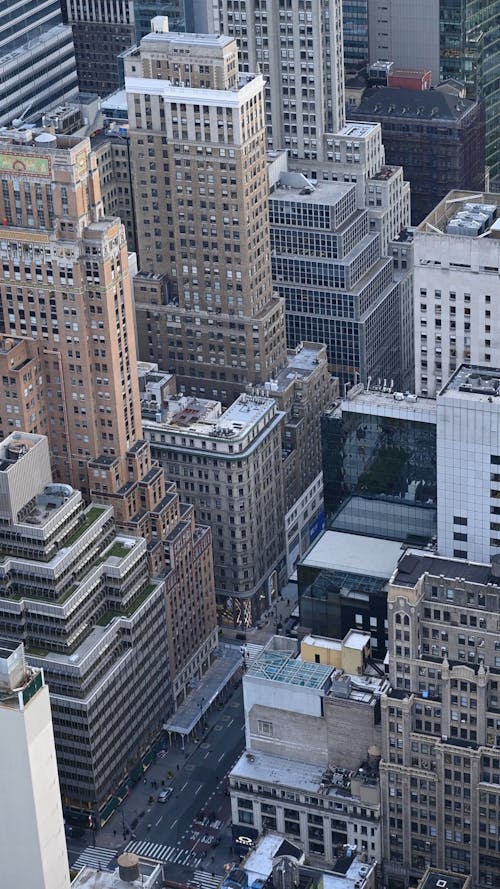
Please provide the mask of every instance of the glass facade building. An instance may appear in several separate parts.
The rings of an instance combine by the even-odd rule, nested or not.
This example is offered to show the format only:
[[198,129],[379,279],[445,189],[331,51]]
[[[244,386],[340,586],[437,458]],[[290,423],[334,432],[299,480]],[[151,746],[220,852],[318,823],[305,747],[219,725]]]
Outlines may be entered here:
[[362,393],[359,398],[367,402],[366,407],[354,398],[333,409],[322,417],[322,440],[326,525],[333,529],[399,540],[412,544],[423,544],[436,535],[436,438],[435,407],[432,401],[424,405],[421,420],[412,409],[419,403],[395,400],[393,396],[380,393]]
[[486,121],[486,161],[489,166],[492,182],[500,178],[500,3],[496,0],[440,0],[440,63],[442,79],[455,78],[465,83],[468,97],[482,99],[485,105]]
[[344,63],[346,67],[358,69],[367,63],[369,56],[368,25],[368,0],[343,0],[342,5],[344,41]]

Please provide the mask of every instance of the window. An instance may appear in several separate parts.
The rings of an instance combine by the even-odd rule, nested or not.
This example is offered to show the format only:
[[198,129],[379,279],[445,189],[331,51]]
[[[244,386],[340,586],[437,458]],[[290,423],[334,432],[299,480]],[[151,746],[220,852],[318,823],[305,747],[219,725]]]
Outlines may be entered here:
[[268,737],[273,737],[273,725],[270,721],[262,720],[258,720],[258,734]]

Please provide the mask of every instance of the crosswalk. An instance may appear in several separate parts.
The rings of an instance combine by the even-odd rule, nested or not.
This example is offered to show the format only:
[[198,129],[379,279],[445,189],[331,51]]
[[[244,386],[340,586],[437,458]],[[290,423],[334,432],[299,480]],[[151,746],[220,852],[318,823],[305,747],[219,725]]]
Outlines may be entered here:
[[199,889],[218,889],[223,881],[224,877],[205,871],[195,870],[194,874],[190,881],[190,886],[194,888],[195,884]]
[[264,646],[256,643],[247,642],[242,645],[242,647],[245,651],[245,657],[248,664],[252,663],[259,654],[263,650]]
[[100,866],[104,870],[109,869],[109,865],[116,855],[116,851],[101,847],[96,847],[90,846],[83,850],[73,865],[74,869],[78,870],[86,865],[89,865],[97,869]]
[[197,855],[190,850],[176,846],[169,846],[148,841],[132,841],[127,844],[125,851],[134,853],[142,857],[164,862],[169,862],[185,866],[189,865],[194,867],[198,867],[201,861],[201,857]]

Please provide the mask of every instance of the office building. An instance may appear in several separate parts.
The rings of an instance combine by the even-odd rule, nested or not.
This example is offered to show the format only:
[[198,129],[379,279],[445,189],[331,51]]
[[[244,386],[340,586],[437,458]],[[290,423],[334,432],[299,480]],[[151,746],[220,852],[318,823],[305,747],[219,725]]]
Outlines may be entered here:
[[499,195],[451,191],[424,220],[414,233],[414,316],[415,338],[415,391],[419,394],[435,396],[448,378],[461,363],[495,367],[500,367],[500,343],[496,334],[499,325],[498,302],[495,298],[495,277],[500,266],[499,224],[496,220],[499,203]]
[[0,630],[4,636],[24,642],[31,667],[42,669],[49,684],[63,806],[105,817],[106,807],[126,779],[146,755],[172,705],[167,636],[165,580],[152,578],[148,573],[147,543],[144,539],[117,533],[111,507],[101,502],[85,509],[81,494],[69,485],[53,484],[46,437],[25,433],[14,433],[1,443],[0,484],[2,504],[1,546],[4,554],[0,569]]
[[117,867],[112,871],[99,869],[98,871],[90,866],[84,866],[72,882],[72,889],[86,889],[90,886],[94,889],[160,889],[163,885],[163,869],[161,863],[147,861],[130,852],[123,852],[117,859]]
[[125,60],[140,272],[135,280],[135,299],[140,357],[175,373],[181,391],[194,396],[210,385],[209,396],[228,404],[250,383],[262,383],[274,377],[286,362],[283,302],[273,292],[270,261],[263,94],[264,80],[261,74],[239,74],[236,44],[234,38],[169,33],[164,17],[153,20],[154,31]]
[[[147,405],[143,414],[144,432],[151,445],[152,454],[169,478],[177,483],[180,495],[194,505],[198,518],[212,526],[215,580],[220,621],[245,628],[252,625],[268,607],[284,577],[285,553],[283,517],[285,512],[282,442],[284,416],[273,399],[243,394],[224,412],[219,402],[178,395],[171,397],[161,410],[149,413]],[[252,516],[259,516],[259,522],[250,520]]]
[[[375,185],[359,206],[356,183],[349,181],[320,181],[314,184],[303,175],[280,169],[271,173],[270,214],[273,281],[277,292],[285,299],[287,340],[291,349],[304,340],[324,342],[327,347],[330,370],[343,384],[370,377],[396,380],[398,386],[403,386],[402,345],[404,339],[401,324],[405,316],[402,312],[402,290],[393,273],[393,261],[382,250],[382,241],[388,239],[370,223],[368,204],[375,205]],[[396,180],[394,191],[398,191],[396,171],[384,166],[385,179]],[[360,151],[359,142],[350,143],[349,155]],[[382,204],[382,186],[376,200]]]
[[369,666],[370,652],[370,635],[352,631],[342,640],[306,636],[298,654],[296,640],[275,636],[249,666],[243,678],[245,718],[245,750],[231,771],[229,779],[234,837],[242,833],[251,838],[268,831],[278,831],[293,843],[298,841],[309,859],[331,865],[348,846],[354,846],[367,860],[380,859],[380,793],[378,773],[381,694],[388,688],[387,679]]
[[437,492],[438,514],[438,549],[441,554],[482,562],[491,562],[500,547],[500,509],[498,505],[500,494],[497,484],[500,477],[496,468],[500,461],[498,441],[500,432],[500,371],[494,367],[460,366],[438,395],[437,430]]
[[2,881],[5,886],[28,886],[32,889],[69,889],[70,879],[67,855],[48,688],[45,682],[43,670],[27,667],[22,643],[0,638],[0,757],[2,765],[0,784],[2,803],[0,814],[0,856],[2,863]]
[[[147,540],[148,571],[155,577],[168,575],[167,595],[169,614],[168,627],[176,700],[185,696],[192,678],[205,669],[217,644],[210,528],[196,524],[191,507],[181,504],[175,486],[167,485],[163,471],[152,462],[148,444],[141,439],[142,433],[128,254],[124,229],[119,220],[103,216],[97,163],[88,139],[11,131],[2,135],[3,162],[0,214],[5,220],[0,232],[0,252],[4,263],[0,272],[0,296],[5,334],[0,352],[2,383],[0,390],[0,414],[5,432],[25,430],[48,435],[54,481],[70,484],[89,500],[92,492],[99,501],[111,504],[120,530]],[[23,169],[23,183],[17,170]]]
[[486,130],[486,161],[492,183],[496,183],[500,174],[500,90],[497,73],[497,61],[500,50],[500,29],[497,4],[492,0],[481,2],[474,0],[466,0],[458,4],[451,0],[440,0],[439,6],[440,60],[441,79],[453,78],[465,83],[468,97],[484,101],[485,108]]
[[77,99],[78,87],[73,43],[71,29],[64,24],[59,4],[46,0],[29,4],[29,8],[20,0],[6,0],[2,7],[2,18],[0,24],[0,126],[10,126],[15,119],[22,119],[59,103]]
[[[32,338],[40,343],[43,353],[43,372],[46,397],[52,406],[46,431],[49,437],[54,477],[88,493],[87,460],[101,453],[124,460],[126,452],[140,436],[140,411],[137,387],[130,381],[135,360],[134,321],[130,292],[127,246],[124,231],[117,219],[104,218],[95,158],[88,139],[12,130],[1,135],[0,149],[2,153],[0,212],[3,223],[0,233],[1,272],[0,293],[4,332],[9,336]],[[91,348],[84,347],[88,336]]]
[[408,0],[368,0],[369,63],[384,62],[393,62],[397,68],[417,69],[424,68],[431,70],[433,85],[440,81],[440,0],[420,0],[418,5]]
[[343,41],[344,45],[344,63],[346,70],[360,70],[367,64],[369,57],[368,12],[368,0],[342,0]]
[[[411,189],[411,211],[412,225],[418,225],[452,189],[465,189],[482,192],[485,185],[485,136],[484,107],[482,103],[466,99],[458,100],[452,93],[396,87],[394,82],[394,87],[370,89],[366,91],[360,104],[350,115],[353,120],[380,122],[387,164],[402,166]],[[390,85],[399,78],[389,76]]]
[[297,573],[300,624],[301,632],[308,632],[314,635],[341,639],[353,628],[370,636],[372,652],[380,661],[385,657],[387,646],[387,585],[403,548],[400,540],[370,537],[366,531],[362,535],[326,529],[298,564]]
[[391,580],[388,597],[389,637],[389,678],[393,691],[382,697],[382,760],[380,766],[382,798],[384,877],[389,886],[409,886],[430,867],[472,877],[470,885],[476,889],[497,886],[500,881],[500,856],[498,851],[500,730],[498,715],[498,671],[500,666],[498,624],[500,590],[498,583],[499,566],[495,558],[491,566],[414,552],[404,554]]
[[391,387],[374,381],[368,388],[353,387],[344,399],[324,414],[322,420],[324,492],[326,520],[328,526],[335,530],[398,539],[414,545],[426,543],[436,535],[436,506],[437,492],[436,469],[436,400],[392,391]]
[[124,120],[124,126],[114,126],[107,128],[105,133],[98,135],[91,139],[92,150],[95,155],[99,176],[104,215],[108,217],[119,217],[125,227],[128,248],[130,252],[137,252],[135,207],[130,162],[130,147],[127,126]]
[[214,5],[214,31],[230,35],[237,39],[243,71],[261,71],[266,82],[265,116],[269,148],[287,149],[291,160],[304,158],[313,161],[325,160],[325,135],[340,130],[345,123],[343,57],[342,0],[328,0],[322,3],[313,3],[309,0],[297,0],[287,6],[264,6],[256,0],[246,3],[244,12],[234,0],[219,0]]

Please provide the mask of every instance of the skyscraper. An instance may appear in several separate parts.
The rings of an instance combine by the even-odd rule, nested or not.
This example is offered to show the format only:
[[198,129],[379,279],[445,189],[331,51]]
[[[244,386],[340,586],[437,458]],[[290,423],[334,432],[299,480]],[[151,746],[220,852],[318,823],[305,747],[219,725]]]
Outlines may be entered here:
[[69,483],[87,497],[113,506],[116,521],[122,532],[147,540],[147,568],[153,577],[168,575],[167,602],[170,615],[177,611],[176,620],[167,621],[177,700],[182,700],[192,678],[206,668],[217,642],[211,538],[210,529],[196,524],[191,508],[181,504],[174,485],[167,485],[163,470],[152,462],[149,445],[143,440],[136,363],[133,309],[125,232],[119,219],[103,217],[96,160],[88,139],[7,130],[1,137],[0,245],[0,303],[4,336],[0,350],[0,412],[5,433],[25,430],[48,435],[54,481]]
[[7,0],[2,5],[0,24],[0,126],[10,125],[13,120],[26,114],[45,110],[62,102],[74,100],[78,94],[74,47],[70,28],[64,25],[60,5],[49,0],[43,0],[26,4],[20,0]]
[[134,285],[140,356],[176,373],[182,391],[197,395],[209,385],[209,395],[226,403],[232,401],[248,384],[270,380],[286,363],[286,353],[283,302],[274,294],[271,279],[263,93],[264,81],[260,74],[240,74],[235,39],[227,37],[168,33],[166,19],[159,17],[153,21],[154,30],[125,60],[140,266]]
[[265,116],[269,148],[279,149],[286,148],[292,161],[299,158],[321,161],[325,158],[324,134],[339,131],[345,123],[344,98],[342,0],[291,0],[270,4],[252,0],[241,10],[239,0],[218,0],[218,4],[214,4],[214,30],[233,36],[237,39],[243,71],[261,71],[266,81]]
[[22,644],[0,638],[0,791],[2,802],[0,809],[0,857],[2,864],[2,881],[5,886],[28,886],[32,889],[69,889],[70,879],[66,846],[48,689],[42,669],[27,667]]

